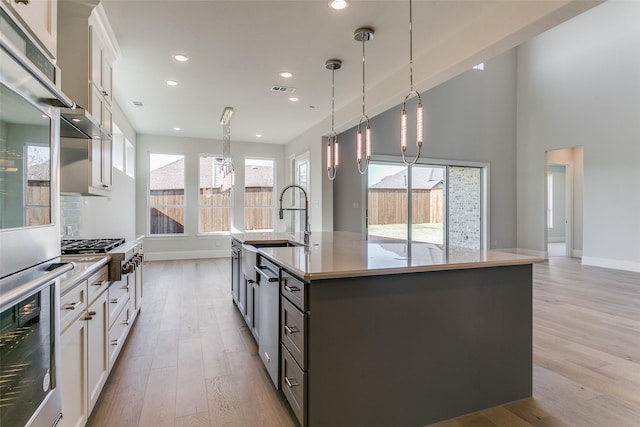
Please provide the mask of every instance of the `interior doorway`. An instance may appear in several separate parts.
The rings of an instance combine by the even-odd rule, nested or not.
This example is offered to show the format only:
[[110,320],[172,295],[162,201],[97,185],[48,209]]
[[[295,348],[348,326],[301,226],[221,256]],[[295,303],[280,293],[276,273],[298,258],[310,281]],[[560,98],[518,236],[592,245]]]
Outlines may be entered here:
[[582,147],[574,147],[565,149],[548,151],[546,155],[546,204],[546,248],[548,257],[581,257],[582,248]]

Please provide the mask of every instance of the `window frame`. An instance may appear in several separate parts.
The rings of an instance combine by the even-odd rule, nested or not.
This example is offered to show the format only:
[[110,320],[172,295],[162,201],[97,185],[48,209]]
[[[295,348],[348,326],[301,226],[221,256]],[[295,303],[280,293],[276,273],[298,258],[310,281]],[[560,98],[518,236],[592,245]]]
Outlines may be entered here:
[[[198,180],[197,189],[198,205],[197,236],[206,236],[227,235],[231,234],[232,224],[233,188],[227,197],[229,201],[227,205],[202,205],[201,192],[202,188],[200,178],[201,180],[201,159],[206,158],[212,158],[216,167],[216,176],[218,173],[220,165],[217,160],[222,158],[222,155],[218,154],[198,153]],[[218,208],[227,209],[229,217],[229,231],[202,231],[202,217],[201,213],[203,208]],[[217,179],[214,175],[214,184],[216,183]]]
[[[186,153],[155,152],[149,151],[147,157],[149,167],[147,177],[147,208],[146,219],[147,225],[146,236],[150,238],[162,238],[183,237],[188,236],[187,231],[187,207],[186,174],[186,161],[187,157]],[[182,205],[156,205],[151,203],[151,175],[152,171],[151,166],[151,157],[154,155],[167,155],[171,156],[182,157],[183,161],[183,201]],[[151,209],[155,207],[170,207],[177,208],[181,207],[183,210],[183,233],[151,233]]]

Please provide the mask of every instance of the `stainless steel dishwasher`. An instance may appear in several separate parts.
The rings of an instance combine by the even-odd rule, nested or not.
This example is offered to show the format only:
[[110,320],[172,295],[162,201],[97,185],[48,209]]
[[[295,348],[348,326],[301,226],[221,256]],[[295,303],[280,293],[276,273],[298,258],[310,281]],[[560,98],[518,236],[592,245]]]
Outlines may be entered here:
[[260,287],[259,330],[258,349],[259,355],[263,362],[276,388],[279,388],[279,312],[280,291],[279,287],[280,273],[278,267],[258,253],[255,268]]

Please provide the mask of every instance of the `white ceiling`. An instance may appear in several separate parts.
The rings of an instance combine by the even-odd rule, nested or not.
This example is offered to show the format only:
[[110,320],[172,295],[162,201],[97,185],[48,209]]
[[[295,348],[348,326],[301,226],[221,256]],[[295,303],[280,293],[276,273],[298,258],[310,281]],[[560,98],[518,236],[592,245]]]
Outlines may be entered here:
[[[271,1],[267,0],[102,0],[101,5],[111,26],[119,53],[113,67],[114,96],[138,133],[195,137],[222,140],[222,129],[219,120],[225,105],[236,109],[231,121],[231,141],[287,143],[313,127],[321,137],[330,131],[331,94],[331,72],[325,68],[325,60],[335,58],[343,60],[343,69],[336,71],[336,131],[342,131],[357,124],[362,109],[362,43],[355,41],[352,35],[357,28],[367,26],[376,30],[374,39],[366,43],[366,112],[370,117],[400,103],[409,90],[408,0],[355,0],[343,11],[334,11],[327,6],[328,0]],[[413,6],[414,85],[422,92],[594,6],[597,2],[581,0],[462,0],[430,1],[415,0]],[[271,85],[295,86],[299,103],[290,102],[288,94],[271,92]],[[173,53],[184,53],[191,58],[186,64],[172,60]],[[280,78],[279,73],[286,70],[294,73],[291,79]],[[163,82],[176,79],[178,86],[170,87]],[[143,107],[134,107],[131,101],[142,101]]]

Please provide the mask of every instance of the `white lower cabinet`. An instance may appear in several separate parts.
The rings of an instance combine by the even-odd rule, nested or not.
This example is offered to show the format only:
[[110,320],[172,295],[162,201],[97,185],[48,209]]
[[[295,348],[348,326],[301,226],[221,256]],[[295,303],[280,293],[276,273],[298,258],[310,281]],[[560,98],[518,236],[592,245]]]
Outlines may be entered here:
[[66,288],[60,298],[61,350],[61,373],[60,378],[63,416],[58,427],[84,427],[98,399],[110,372],[125,342],[136,313],[140,310],[142,295],[142,270],[140,265],[134,274],[123,275],[122,280],[109,282],[107,265],[101,268],[87,279],[78,281],[75,285]]
[[[97,400],[109,374],[108,331],[109,316],[108,303],[108,293],[106,287],[89,305],[87,309],[81,311],[78,315],[61,334],[61,379],[62,409],[63,417],[59,425],[63,427],[79,427],[84,426]],[[88,287],[87,281],[83,280],[71,292],[78,291],[77,287]]]

